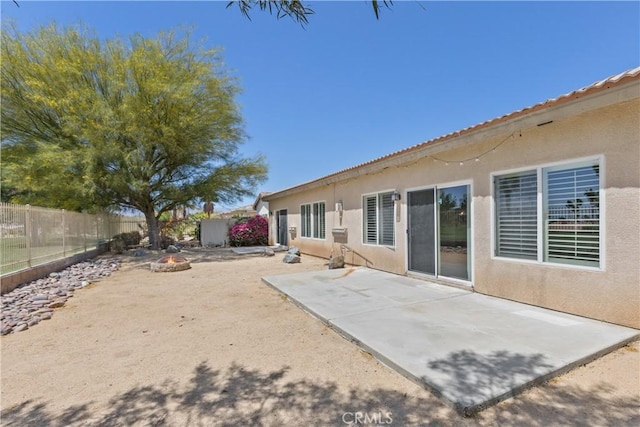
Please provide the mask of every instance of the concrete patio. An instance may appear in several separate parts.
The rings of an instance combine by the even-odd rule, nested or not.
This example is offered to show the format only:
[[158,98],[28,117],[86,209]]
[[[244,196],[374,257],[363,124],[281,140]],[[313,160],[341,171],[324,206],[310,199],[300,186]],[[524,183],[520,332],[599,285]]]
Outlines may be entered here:
[[288,297],[296,304],[369,352],[386,365],[429,389],[463,414],[470,415],[574,368],[591,361],[637,338],[640,334],[637,330],[414,279],[365,268],[349,268],[263,277],[263,281]]

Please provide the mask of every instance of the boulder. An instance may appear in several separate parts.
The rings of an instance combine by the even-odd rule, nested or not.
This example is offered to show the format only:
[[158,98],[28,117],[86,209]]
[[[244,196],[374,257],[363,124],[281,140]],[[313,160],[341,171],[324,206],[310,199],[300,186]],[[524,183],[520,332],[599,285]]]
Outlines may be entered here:
[[344,256],[340,255],[336,256],[334,256],[329,259],[328,268],[331,269],[335,269],[344,268],[344,264],[345,264],[344,260]]
[[170,245],[166,248],[165,252],[168,253],[176,253],[180,252],[180,248],[174,245]]
[[301,255],[300,250],[296,247],[293,246],[289,248],[288,253],[289,254],[291,254],[299,256]]
[[284,264],[285,263],[300,263],[301,261],[301,257],[298,255],[297,255],[290,253],[286,253],[283,259]]

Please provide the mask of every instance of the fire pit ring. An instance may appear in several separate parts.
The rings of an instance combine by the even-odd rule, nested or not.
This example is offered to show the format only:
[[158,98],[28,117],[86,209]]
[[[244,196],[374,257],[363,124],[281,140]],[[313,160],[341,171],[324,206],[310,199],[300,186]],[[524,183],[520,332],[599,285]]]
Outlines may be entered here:
[[155,262],[150,263],[150,268],[152,272],[172,272],[186,270],[191,268],[190,263],[188,259],[182,256],[170,255],[171,256],[166,256]]

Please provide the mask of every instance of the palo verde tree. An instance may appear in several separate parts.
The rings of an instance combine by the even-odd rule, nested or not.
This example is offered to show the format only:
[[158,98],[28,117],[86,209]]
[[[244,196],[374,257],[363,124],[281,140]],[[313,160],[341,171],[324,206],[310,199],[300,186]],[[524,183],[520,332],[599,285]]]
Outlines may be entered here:
[[266,179],[266,166],[263,157],[241,157],[238,150],[245,138],[241,116],[235,98],[239,90],[235,80],[225,72],[219,51],[205,49],[191,40],[188,34],[162,33],[153,39],[135,35],[124,41],[120,39],[102,40],[83,27],[60,28],[53,25],[28,33],[21,33],[14,28],[5,26],[2,31],[1,87],[2,91],[2,183],[12,189],[12,201],[84,211],[106,208],[136,209],[145,215],[152,247],[159,248],[158,218],[176,207],[206,200],[230,202],[252,193],[256,184]]
[[[278,19],[288,17],[302,25],[308,24],[308,17],[316,12],[307,4],[309,3],[302,0],[234,0],[227,3],[227,8],[234,6],[238,7],[243,15],[250,19],[250,12],[254,7],[263,11],[267,11],[272,14],[275,13]],[[376,19],[378,19],[382,7],[389,8],[393,5],[393,0],[369,0],[371,4]]]

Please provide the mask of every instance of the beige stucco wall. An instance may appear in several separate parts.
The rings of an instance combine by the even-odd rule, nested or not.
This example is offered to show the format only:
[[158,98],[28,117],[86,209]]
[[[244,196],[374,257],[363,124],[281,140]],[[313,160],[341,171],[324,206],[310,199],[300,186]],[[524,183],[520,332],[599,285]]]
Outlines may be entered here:
[[[487,151],[504,141],[497,149],[481,157],[480,161],[446,163],[423,156],[414,158],[401,165],[370,171],[366,174],[291,195],[270,200],[270,210],[289,209],[288,226],[296,226],[298,232],[290,242],[306,253],[328,258],[332,252],[340,253],[340,244],[334,242],[330,229],[344,226],[348,231],[346,262],[406,275],[406,190],[415,188],[466,183],[471,185],[472,250],[472,286],[479,292],[620,324],[640,328],[640,98],[615,105],[584,111],[584,106],[576,106],[574,113],[544,126],[529,126],[484,138],[473,136],[459,148],[436,153],[438,158],[455,160],[473,158]],[[517,168],[543,166],[549,163],[602,155],[603,189],[601,204],[604,208],[604,258],[601,270],[500,259],[492,256],[492,189],[491,174]],[[362,244],[362,194],[399,190],[403,197],[396,205],[395,245],[391,247]],[[300,204],[326,201],[327,238],[322,240],[300,238]],[[334,204],[341,199],[344,208],[341,224]],[[276,233],[273,220],[271,232]]]
[[474,196],[475,252],[475,289],[480,292],[625,325],[640,328],[640,103],[637,99],[617,106],[601,109],[524,132],[521,142],[503,148],[500,158],[489,164],[486,173],[506,168],[543,164],[553,161],[599,155],[603,156],[603,175],[604,221],[604,257],[601,272],[557,265],[516,262],[492,257],[489,249],[492,235],[491,198],[491,183],[489,179],[477,179]]

